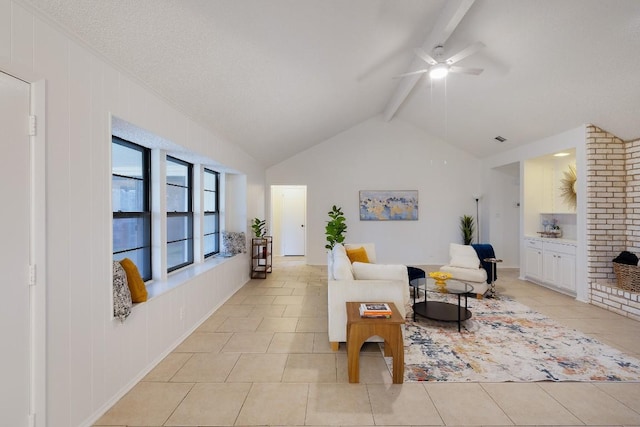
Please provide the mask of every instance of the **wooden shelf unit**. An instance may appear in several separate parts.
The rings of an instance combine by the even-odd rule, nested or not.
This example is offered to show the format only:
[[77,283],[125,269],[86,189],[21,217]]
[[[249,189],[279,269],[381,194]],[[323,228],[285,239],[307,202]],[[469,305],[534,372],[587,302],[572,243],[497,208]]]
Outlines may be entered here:
[[266,278],[268,273],[272,273],[272,242],[273,244],[272,236],[266,236],[252,239],[251,260],[251,278]]

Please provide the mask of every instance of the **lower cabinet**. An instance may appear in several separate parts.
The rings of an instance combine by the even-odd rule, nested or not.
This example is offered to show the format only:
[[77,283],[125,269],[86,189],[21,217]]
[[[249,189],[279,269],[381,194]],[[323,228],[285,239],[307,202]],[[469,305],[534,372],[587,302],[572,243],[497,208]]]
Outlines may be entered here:
[[525,239],[525,263],[526,261],[525,270],[525,276],[536,281],[542,280],[543,276],[543,266],[542,245],[542,241],[531,239]]
[[558,254],[556,260],[558,274],[556,278],[556,281],[560,287],[564,288],[573,292],[576,292],[576,281],[575,277],[576,265],[576,259],[575,255],[563,254]]
[[533,281],[551,285],[560,289],[573,293],[576,291],[576,281],[575,277],[576,271],[576,245],[569,243],[558,243],[540,239],[525,239],[526,262],[525,271],[525,277]]

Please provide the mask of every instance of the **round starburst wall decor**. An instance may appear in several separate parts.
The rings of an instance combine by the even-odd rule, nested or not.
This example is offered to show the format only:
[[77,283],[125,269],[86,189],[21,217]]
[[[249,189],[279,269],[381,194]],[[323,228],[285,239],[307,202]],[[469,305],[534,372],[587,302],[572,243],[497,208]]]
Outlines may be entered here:
[[576,167],[572,165],[568,165],[568,171],[563,172],[564,176],[561,180],[561,184],[560,188],[561,196],[566,204],[575,211],[577,205],[576,184],[577,178]]

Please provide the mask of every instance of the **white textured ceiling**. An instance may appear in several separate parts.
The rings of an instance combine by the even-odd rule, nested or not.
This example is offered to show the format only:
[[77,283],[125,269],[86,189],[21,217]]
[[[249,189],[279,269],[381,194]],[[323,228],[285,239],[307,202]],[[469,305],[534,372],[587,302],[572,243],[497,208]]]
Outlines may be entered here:
[[[423,45],[439,17],[446,0],[27,0],[93,48],[205,125],[239,146],[268,167],[384,111],[400,82],[391,77],[409,71],[414,59],[413,48]],[[474,41],[482,41],[487,48],[461,61],[459,65],[486,69],[480,76],[454,75],[432,85],[427,77],[422,78],[395,115],[455,145],[481,157],[591,122],[626,140],[640,138],[640,0],[476,0],[446,43],[446,53],[452,54]],[[501,144],[492,140],[498,134],[508,139]]]

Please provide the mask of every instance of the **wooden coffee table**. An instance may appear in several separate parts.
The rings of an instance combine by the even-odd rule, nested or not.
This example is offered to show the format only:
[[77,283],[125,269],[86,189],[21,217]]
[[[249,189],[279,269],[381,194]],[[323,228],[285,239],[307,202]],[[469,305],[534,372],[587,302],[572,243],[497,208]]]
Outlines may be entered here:
[[360,316],[359,309],[361,302],[346,302],[347,320],[347,341],[348,373],[350,383],[359,383],[359,354],[364,341],[373,336],[378,336],[384,339],[384,347],[385,357],[393,357],[393,369],[392,373],[393,383],[398,384],[403,383],[404,369],[404,347],[402,325],[406,322],[393,303],[387,303],[392,311],[392,316],[388,318],[364,318]]

